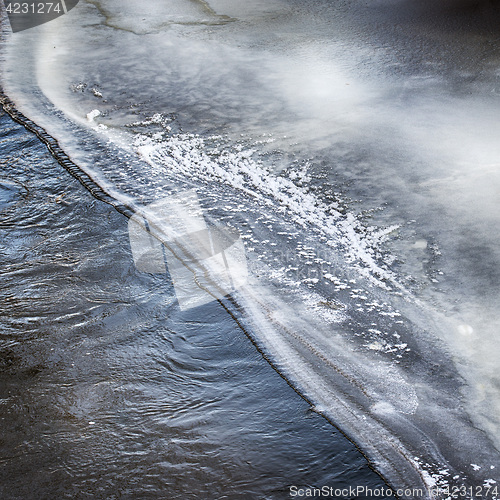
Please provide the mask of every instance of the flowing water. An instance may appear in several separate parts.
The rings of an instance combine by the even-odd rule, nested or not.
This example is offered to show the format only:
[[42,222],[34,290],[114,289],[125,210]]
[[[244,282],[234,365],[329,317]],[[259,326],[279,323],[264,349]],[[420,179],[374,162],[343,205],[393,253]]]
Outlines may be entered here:
[[0,339],[0,415],[1,497],[5,499],[76,498],[288,498],[290,485],[344,488],[352,484],[387,489],[383,481],[371,470],[361,453],[293,391],[263,358],[222,307],[207,306],[194,314],[179,311],[171,285],[163,279],[137,272],[131,258],[126,219],[109,206],[96,200],[58,165],[36,138],[3,114],[0,118],[0,138],[2,175],[1,240],[2,320]]
[[[249,278],[230,295],[185,312],[175,293],[176,274],[146,273],[153,282],[170,290],[170,300],[150,292],[141,306],[141,265],[127,281],[128,300],[138,295],[137,313],[150,317],[151,301],[161,303],[201,342],[207,318],[215,318],[209,329],[219,335],[237,325],[240,338],[248,336],[284,378],[323,415],[355,440],[394,488],[423,488],[463,486],[468,497],[497,496],[500,437],[499,426],[498,325],[500,243],[498,202],[500,192],[498,98],[498,6],[489,2],[376,2],[278,1],[264,2],[188,1],[140,3],[83,1],[65,17],[12,36],[4,22],[2,86],[19,111],[50,133],[76,164],[112,202],[149,221],[161,200],[178,200],[181,207],[195,196],[197,207],[209,227],[222,225],[237,231],[243,241]],[[8,205],[22,187],[11,177],[2,187],[2,204]],[[104,265],[115,262],[104,241],[92,249]],[[167,311],[154,329],[168,328]],[[169,376],[175,377],[181,367],[172,363]],[[223,351],[237,352],[223,340]]]

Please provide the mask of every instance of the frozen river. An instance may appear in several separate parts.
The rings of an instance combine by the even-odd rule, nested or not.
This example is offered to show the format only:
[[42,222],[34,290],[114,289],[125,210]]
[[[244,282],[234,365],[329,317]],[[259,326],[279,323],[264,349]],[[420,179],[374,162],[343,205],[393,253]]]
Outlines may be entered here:
[[[189,309],[189,321],[199,321],[213,310],[237,323],[239,335],[247,335],[270,362],[311,405],[355,441],[394,488],[442,488],[463,486],[470,497],[494,497],[500,466],[499,294],[500,290],[500,129],[499,8],[493,2],[327,1],[151,1],[145,6],[136,1],[82,1],[64,17],[13,36],[5,21],[0,84],[19,110],[49,133],[84,174],[110,198],[169,251],[167,283],[173,281],[179,307]],[[181,299],[184,259],[177,267],[180,229],[205,232],[205,227],[228,227],[245,258],[229,281],[234,291],[227,297],[226,285],[196,284],[217,301],[192,299],[198,292],[188,288]],[[138,265],[136,253],[129,252],[139,272],[148,272],[159,278],[166,269]],[[209,266],[207,282],[218,272]]]

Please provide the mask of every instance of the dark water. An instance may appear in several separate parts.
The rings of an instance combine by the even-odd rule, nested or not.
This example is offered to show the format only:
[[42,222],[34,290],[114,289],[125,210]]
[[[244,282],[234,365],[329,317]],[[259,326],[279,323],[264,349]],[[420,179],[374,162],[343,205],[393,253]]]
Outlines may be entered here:
[[249,498],[289,498],[290,485],[341,487],[363,485],[373,488],[386,486],[355,447],[304,402],[263,358],[235,323],[214,304],[182,314],[175,302],[172,286],[159,276],[137,273],[131,258],[126,219],[109,206],[96,200],[54,161],[37,139],[2,113],[0,117],[0,229],[1,322],[0,329],[0,493],[1,499],[107,498]]

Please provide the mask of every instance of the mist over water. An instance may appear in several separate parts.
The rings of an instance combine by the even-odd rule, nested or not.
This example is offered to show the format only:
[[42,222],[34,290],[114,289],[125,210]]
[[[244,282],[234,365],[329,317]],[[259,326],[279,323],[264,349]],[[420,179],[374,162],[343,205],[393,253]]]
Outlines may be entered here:
[[1,85],[23,112],[50,132],[77,163],[115,197],[139,208],[171,194],[195,188],[207,220],[227,223],[238,229],[244,238],[251,277],[249,285],[235,294],[241,320],[283,373],[325,414],[357,441],[394,485],[479,484],[498,479],[500,438],[499,353],[498,343],[500,150],[498,36],[499,5],[492,2],[275,2],[214,2],[151,2],[144,9],[134,2],[83,2],[66,16],[17,37],[6,35]]

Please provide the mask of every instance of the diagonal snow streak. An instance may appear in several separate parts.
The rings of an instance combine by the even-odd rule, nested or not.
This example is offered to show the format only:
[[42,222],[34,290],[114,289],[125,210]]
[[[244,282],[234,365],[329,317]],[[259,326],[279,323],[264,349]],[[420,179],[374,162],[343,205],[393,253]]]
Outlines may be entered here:
[[404,290],[396,277],[381,260],[380,247],[390,233],[398,229],[397,225],[382,229],[367,229],[352,213],[342,214],[336,207],[328,206],[312,193],[297,185],[290,179],[271,174],[257,157],[255,149],[245,149],[240,146],[228,148],[221,136],[213,136],[205,139],[197,135],[187,134],[166,135],[159,132],[152,137],[141,135],[135,141],[136,150],[153,168],[156,173],[188,178],[202,185],[210,181],[225,184],[284,214],[289,219],[302,226],[308,226],[322,236],[327,238],[327,244],[333,248],[342,251],[348,263],[375,284],[387,290],[392,288]]

